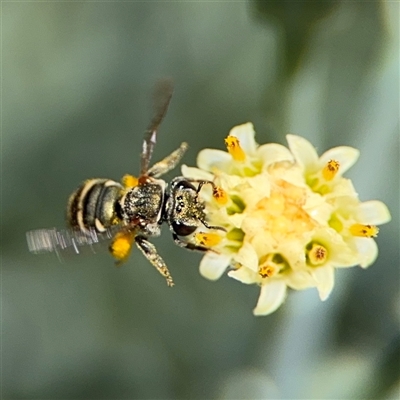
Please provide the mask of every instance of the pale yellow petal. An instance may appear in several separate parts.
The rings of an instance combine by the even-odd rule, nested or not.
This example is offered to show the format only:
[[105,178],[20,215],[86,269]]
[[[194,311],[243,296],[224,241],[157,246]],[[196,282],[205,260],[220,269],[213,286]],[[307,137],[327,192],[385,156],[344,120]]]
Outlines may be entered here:
[[284,281],[275,279],[269,281],[261,287],[260,295],[256,306],[253,310],[253,314],[256,316],[261,316],[270,314],[278,309],[285,299],[286,295],[286,285]]
[[258,273],[255,272],[245,267],[240,267],[239,269],[228,271],[228,276],[245,284],[253,284],[258,282],[262,280]]
[[315,281],[311,274],[308,270],[300,270],[298,271],[294,271],[289,274],[288,273],[285,277],[285,281],[288,287],[289,287],[295,290],[303,290],[307,288],[314,287],[315,285]]
[[372,200],[374,201],[369,201],[361,203],[358,207],[356,213],[356,217],[359,222],[364,224],[377,225],[383,224],[388,222],[392,219],[389,211],[386,205],[382,201]]
[[317,153],[314,147],[310,142],[303,138],[299,136],[293,135],[287,135],[287,140],[291,151],[297,163],[301,166],[305,168],[305,170],[314,170],[318,168],[319,164],[319,158]]
[[362,268],[366,268],[375,262],[378,255],[378,247],[374,239],[370,238],[361,238],[355,237],[354,240],[356,244],[359,254],[359,263]]
[[229,135],[235,137],[239,139],[240,146],[248,155],[252,155],[256,154],[257,144],[254,139],[255,135],[254,127],[252,123],[246,123],[241,125],[236,126],[230,130]]
[[344,146],[339,146],[341,147],[336,147],[329,150],[324,153],[320,158],[320,166],[322,167],[327,164],[330,160],[334,160],[339,162],[340,166],[338,173],[338,177],[344,173],[355,164],[358,159],[360,154],[359,150],[352,147]]
[[182,175],[188,178],[192,179],[207,180],[212,181],[213,179],[213,174],[210,173],[198,168],[191,167],[185,166],[187,165],[182,165],[181,167],[181,171]]
[[231,261],[231,257],[227,255],[222,254],[218,254],[211,252],[207,252],[203,257],[200,263],[200,274],[204,277],[210,280],[216,280],[220,278],[228,267]]
[[237,254],[233,256],[234,260],[238,263],[256,272],[258,271],[258,257],[253,247],[250,243],[246,242],[245,241]]
[[331,204],[327,203],[325,198],[319,194],[313,192],[308,194],[306,201],[306,203],[302,208],[317,222],[323,225],[327,223],[331,217],[334,208]]
[[282,145],[274,143],[269,143],[271,144],[267,144],[260,146],[257,150],[257,156],[262,159],[264,168],[272,164],[279,162],[286,161],[293,162],[294,158],[292,154],[289,149]]
[[198,155],[197,160],[197,164],[199,168],[213,173],[219,170],[224,170],[231,163],[232,159],[229,153],[221,150],[211,149],[203,149]]
[[334,286],[334,268],[330,265],[326,266],[312,269],[311,273],[316,283],[316,286],[318,290],[321,301],[325,301],[329,296]]

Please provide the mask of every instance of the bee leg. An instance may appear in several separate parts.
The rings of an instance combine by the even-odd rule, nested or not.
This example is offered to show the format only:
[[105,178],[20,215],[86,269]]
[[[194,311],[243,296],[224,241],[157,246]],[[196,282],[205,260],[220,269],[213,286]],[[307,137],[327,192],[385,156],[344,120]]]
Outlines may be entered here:
[[149,261],[159,272],[163,276],[164,276],[167,282],[167,285],[171,287],[174,286],[174,283],[167,266],[164,261],[158,253],[154,245],[147,240],[142,236],[136,236],[135,241],[138,247]]
[[203,246],[194,244],[194,243],[182,241],[174,232],[173,235],[174,243],[181,247],[185,248],[189,250],[196,251],[204,252],[211,251],[217,253],[216,251],[210,248]]
[[147,175],[157,178],[163,175],[177,166],[186,151],[188,147],[187,143],[183,142],[178,149],[173,152],[162,160],[153,165],[148,171]]

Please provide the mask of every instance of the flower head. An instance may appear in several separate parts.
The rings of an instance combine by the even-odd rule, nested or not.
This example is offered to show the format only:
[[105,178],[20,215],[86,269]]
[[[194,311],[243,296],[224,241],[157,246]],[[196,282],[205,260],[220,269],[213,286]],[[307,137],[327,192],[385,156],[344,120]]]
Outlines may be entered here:
[[225,142],[228,151],[205,149],[198,154],[198,168],[182,166],[182,173],[186,178],[210,180],[215,184],[214,189],[202,192],[210,225],[225,227],[226,232],[215,232],[204,230],[196,233],[195,240],[213,250],[206,253],[200,264],[200,273],[208,279],[217,280],[228,268],[228,276],[246,284],[256,284],[260,286],[261,292],[256,306],[252,312],[256,315],[267,315],[276,310],[284,301],[288,288],[299,290],[316,287],[322,300],[327,299],[334,285],[334,268],[357,266],[368,267],[377,257],[377,248],[374,238],[378,231],[376,225],[390,221],[390,213],[381,201],[360,202],[351,181],[342,175],[355,163],[359,155],[358,149],[343,146],[331,149],[319,157],[311,144],[300,136],[288,135],[289,148],[276,144],[259,145],[254,141],[255,132],[251,123],[233,127]]

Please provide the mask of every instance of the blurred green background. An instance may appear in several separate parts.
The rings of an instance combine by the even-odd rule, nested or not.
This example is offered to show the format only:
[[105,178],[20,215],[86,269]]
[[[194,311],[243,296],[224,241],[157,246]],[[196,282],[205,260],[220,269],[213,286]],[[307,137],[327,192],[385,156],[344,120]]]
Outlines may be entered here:
[[[399,212],[399,3],[367,1],[281,2],[2,2],[2,394],[4,399],[301,399],[398,398],[400,386]],[[338,144],[359,147],[362,157],[349,173],[362,200],[381,199],[391,208],[393,220],[382,228],[377,241],[381,252],[378,261],[366,271],[356,268],[338,270],[333,295],[322,304],[315,290],[291,293],[282,307],[271,316],[255,318],[251,313],[260,290],[225,277],[214,283],[203,279],[197,271],[201,255],[175,247],[166,226],[162,237],[153,241],[169,266],[176,284],[172,290],[136,249],[124,267],[116,269],[109,255],[76,256],[61,264],[54,255],[36,257],[28,253],[24,232],[35,228],[63,226],[67,198],[80,182],[89,177],[119,178],[126,173],[137,174],[142,134],[150,118],[150,101],[153,84],[161,77],[173,77],[176,91],[159,135],[153,161],[159,160],[187,140],[191,146],[183,162],[194,166],[197,152],[204,147],[223,148],[223,139],[233,125],[253,121],[259,144],[273,141],[285,144],[285,134],[292,133],[306,137],[322,152]]]

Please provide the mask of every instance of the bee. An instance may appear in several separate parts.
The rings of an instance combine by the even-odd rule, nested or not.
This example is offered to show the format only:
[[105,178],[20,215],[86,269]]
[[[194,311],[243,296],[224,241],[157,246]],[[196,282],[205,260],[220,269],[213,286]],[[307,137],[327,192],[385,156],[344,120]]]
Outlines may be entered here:
[[184,141],[175,151],[150,167],[150,163],[160,125],[166,114],[173,92],[172,81],[165,80],[158,83],[154,91],[153,117],[144,135],[140,161],[140,173],[138,179],[131,175],[125,175],[120,182],[109,179],[94,178],[85,181],[70,196],[67,208],[67,220],[69,227],[65,229],[40,229],[27,232],[27,239],[29,250],[34,253],[60,252],[71,247],[78,254],[81,246],[93,245],[106,240],[110,241],[109,250],[118,265],[128,258],[134,243],[148,260],[166,280],[168,286],[172,287],[174,283],[166,264],[148,238],[160,236],[162,223],[168,225],[176,244],[187,249],[205,252],[211,249],[195,243],[189,238],[201,225],[212,230],[226,230],[222,227],[209,225],[206,220],[205,204],[198,198],[203,185],[211,185],[214,192],[217,188],[212,181],[188,179],[182,176],[175,177],[169,184],[160,177],[176,167],[189,146]]

